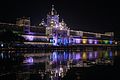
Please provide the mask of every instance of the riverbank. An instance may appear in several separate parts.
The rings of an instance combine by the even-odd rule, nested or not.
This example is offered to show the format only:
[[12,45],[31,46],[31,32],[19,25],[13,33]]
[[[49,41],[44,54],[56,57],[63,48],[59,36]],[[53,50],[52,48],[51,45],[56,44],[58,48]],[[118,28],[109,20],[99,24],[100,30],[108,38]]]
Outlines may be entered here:
[[27,51],[34,50],[111,50],[118,49],[118,46],[116,45],[100,45],[102,44],[96,45],[91,45],[86,44],[82,45],[76,45],[62,46],[58,46],[46,45],[42,45],[36,46],[38,45],[30,45],[18,46],[8,47],[4,47],[0,48],[0,51],[24,51],[29,50]]

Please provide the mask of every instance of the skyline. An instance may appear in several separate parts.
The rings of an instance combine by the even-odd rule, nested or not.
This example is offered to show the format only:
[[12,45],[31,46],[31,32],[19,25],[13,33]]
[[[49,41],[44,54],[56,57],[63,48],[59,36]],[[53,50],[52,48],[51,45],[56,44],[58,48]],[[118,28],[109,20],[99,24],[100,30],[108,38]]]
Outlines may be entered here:
[[[119,25],[120,27],[119,18],[119,7],[117,4],[117,2],[108,2],[106,5],[106,2],[94,2],[90,1],[88,2],[68,1],[70,2],[62,0],[61,1],[53,0],[29,1],[16,1],[14,2],[5,0],[5,1],[0,4],[2,4],[0,7],[1,11],[0,16],[0,22],[2,22],[15,23],[16,19],[21,17],[26,16],[31,18],[31,24],[34,25],[39,24],[43,18],[45,19],[47,14],[51,9],[52,4],[55,5],[55,8],[59,15],[61,20],[63,18],[66,23],[71,29],[95,32],[104,32],[108,31],[119,32]],[[8,6],[5,6],[6,5]]]

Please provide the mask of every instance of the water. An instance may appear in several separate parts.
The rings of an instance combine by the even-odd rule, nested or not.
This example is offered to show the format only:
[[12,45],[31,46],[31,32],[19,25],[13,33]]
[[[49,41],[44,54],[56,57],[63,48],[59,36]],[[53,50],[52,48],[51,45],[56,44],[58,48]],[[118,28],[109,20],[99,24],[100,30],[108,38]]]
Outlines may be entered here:
[[[118,77],[116,73],[120,71],[120,55],[119,51],[114,51],[106,50],[100,51],[102,50],[94,51],[83,51],[77,50],[73,51],[63,50],[65,51],[59,50],[48,51],[44,51],[38,50],[40,51],[36,51],[32,50],[34,51],[1,51],[0,56],[0,80],[40,80],[80,80],[91,80],[89,79],[95,80],[109,78],[108,75],[114,78],[113,79],[113,80]],[[107,76],[102,76],[105,75]],[[110,79],[112,79],[111,77]]]

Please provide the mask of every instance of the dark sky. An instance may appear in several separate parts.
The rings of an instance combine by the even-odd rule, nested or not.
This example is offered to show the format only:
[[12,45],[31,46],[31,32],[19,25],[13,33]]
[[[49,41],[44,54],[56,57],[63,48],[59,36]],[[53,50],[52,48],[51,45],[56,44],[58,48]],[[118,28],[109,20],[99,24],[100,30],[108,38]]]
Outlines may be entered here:
[[0,22],[8,22],[15,23],[16,18],[22,17],[25,16],[31,17],[32,26],[33,25],[37,24],[42,21],[41,20],[42,18],[46,18],[46,14],[50,11],[52,3],[53,5],[54,3],[56,9],[60,16],[60,18],[63,18],[67,24],[71,29],[74,29],[88,31],[101,32],[110,31],[119,32],[120,22],[120,9],[119,2],[111,1],[110,0],[105,2],[100,0],[98,3],[98,0],[94,1],[88,0],[90,1],[86,1],[84,0],[84,2],[81,0],[15,0],[1,0],[0,5]]

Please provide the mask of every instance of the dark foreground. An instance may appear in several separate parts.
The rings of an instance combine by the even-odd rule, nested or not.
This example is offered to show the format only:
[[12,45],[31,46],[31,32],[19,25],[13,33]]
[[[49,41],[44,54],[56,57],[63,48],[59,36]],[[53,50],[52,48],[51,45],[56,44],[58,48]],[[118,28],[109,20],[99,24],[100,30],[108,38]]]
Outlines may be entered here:
[[67,79],[72,80],[119,80],[120,78],[120,57],[115,57],[115,61],[114,66],[108,65],[96,65],[91,67],[85,68],[87,67],[79,68],[72,68],[71,70],[67,72],[67,75],[62,79],[65,80],[69,80]]
[[68,71],[67,75],[62,79],[65,80],[69,80],[67,79],[72,80],[118,80],[120,78],[119,73],[120,75],[120,70],[117,69],[109,66],[93,66],[95,67],[85,68],[74,68],[69,71]]
[[[73,68],[68,71],[65,77],[64,75],[64,78],[58,80],[119,80],[120,78],[120,74],[119,76],[120,72],[120,66],[118,67],[107,66],[99,65],[100,66],[95,66],[87,68]],[[16,74],[15,73],[11,74],[13,73],[7,75],[3,75],[1,78],[0,76],[0,80],[17,80]],[[31,77],[31,79],[28,80],[32,80],[51,80],[46,78],[42,79],[38,74],[32,74]],[[24,79],[27,80],[29,79]]]
[[[70,69],[62,79],[63,80],[119,80],[120,78],[120,74],[119,76],[120,72],[120,57],[116,57],[115,60],[114,66],[110,65],[97,65],[90,67],[84,67],[74,68]],[[7,74],[0,76],[0,80],[17,80],[17,77],[15,73],[14,72],[9,74]],[[50,80],[51,79],[47,79],[46,77],[43,78],[45,79],[43,79],[37,74],[32,74],[30,75],[31,79],[28,80]],[[24,79],[27,80],[29,79]]]

